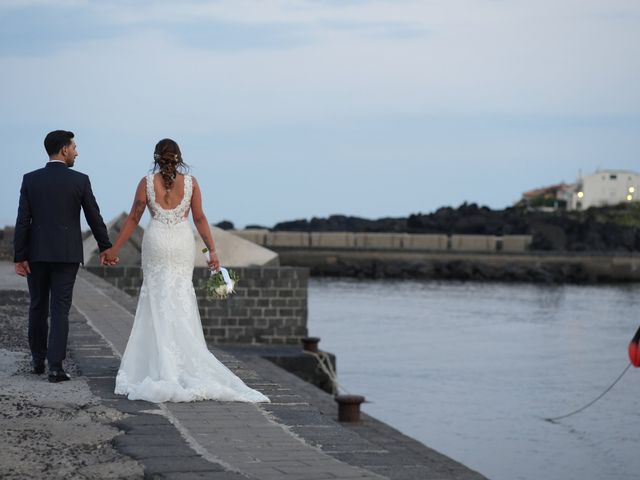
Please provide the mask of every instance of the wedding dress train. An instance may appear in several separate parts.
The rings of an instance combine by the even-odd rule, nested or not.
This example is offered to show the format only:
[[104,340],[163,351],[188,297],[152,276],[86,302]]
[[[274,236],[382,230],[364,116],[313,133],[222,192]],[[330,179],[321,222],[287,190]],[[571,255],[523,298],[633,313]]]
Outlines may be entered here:
[[141,288],[133,326],[116,379],[115,393],[125,395],[132,400],[145,400],[153,402],[185,402],[208,399],[249,402],[270,402],[265,395],[249,387],[223,364],[208,350],[204,337],[192,279],[195,254],[195,245],[192,229],[187,219],[192,193],[192,179],[187,174],[184,179],[184,196],[180,204],[172,210],[163,209],[156,201],[152,173],[147,178],[147,199],[152,218],[143,238],[142,251],[143,284]]

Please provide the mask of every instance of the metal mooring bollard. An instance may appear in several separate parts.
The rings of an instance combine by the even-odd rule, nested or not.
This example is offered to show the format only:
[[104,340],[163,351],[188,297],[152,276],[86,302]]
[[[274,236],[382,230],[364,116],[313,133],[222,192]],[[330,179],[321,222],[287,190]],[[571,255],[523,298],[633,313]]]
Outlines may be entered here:
[[338,416],[338,420],[342,422],[360,422],[360,404],[365,401],[365,397],[358,395],[337,395],[334,400],[339,404]]
[[318,344],[320,340],[320,337],[305,337],[301,339],[301,340],[303,344],[303,349],[310,352],[314,353],[318,353]]

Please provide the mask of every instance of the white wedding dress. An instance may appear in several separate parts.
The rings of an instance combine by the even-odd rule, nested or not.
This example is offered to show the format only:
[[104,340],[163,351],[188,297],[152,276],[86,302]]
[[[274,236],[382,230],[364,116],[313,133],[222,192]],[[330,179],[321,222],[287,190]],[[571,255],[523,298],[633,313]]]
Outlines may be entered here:
[[142,249],[143,280],[132,330],[116,378],[115,393],[125,395],[132,400],[144,400],[157,403],[164,402],[185,402],[209,399],[228,401],[257,402],[270,402],[265,395],[249,387],[223,364],[208,350],[204,337],[192,279],[194,265],[195,247],[193,232],[187,217],[190,207],[192,188],[192,178],[186,174],[184,181],[184,196],[180,204],[172,210],[163,209],[156,201],[152,173],[147,178],[147,201],[152,218],[143,238]]

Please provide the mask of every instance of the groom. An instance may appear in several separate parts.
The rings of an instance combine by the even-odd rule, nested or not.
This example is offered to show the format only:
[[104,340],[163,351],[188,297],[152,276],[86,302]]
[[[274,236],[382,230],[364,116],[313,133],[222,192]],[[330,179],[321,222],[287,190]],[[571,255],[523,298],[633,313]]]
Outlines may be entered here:
[[[83,260],[83,242],[80,224],[80,210],[82,209],[101,252],[111,247],[107,231],[91,188],[89,177],[71,169],[78,155],[73,132],[57,130],[46,135],[44,145],[50,160],[45,167],[23,175],[14,240],[14,260],[16,273],[27,278],[30,296],[28,335],[32,358],[32,373],[41,374],[45,371],[45,357],[49,368],[49,381],[55,383],[71,379],[63,370],[62,363],[66,356],[68,332],[68,319],[74,284],[79,265]],[[101,263],[105,264],[104,254],[100,253]],[[47,321],[50,309],[50,332]]]

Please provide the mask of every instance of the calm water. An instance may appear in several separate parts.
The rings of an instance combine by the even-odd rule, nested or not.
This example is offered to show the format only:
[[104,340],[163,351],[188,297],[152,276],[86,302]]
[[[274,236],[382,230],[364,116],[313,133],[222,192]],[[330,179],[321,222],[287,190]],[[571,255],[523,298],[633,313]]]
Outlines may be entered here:
[[631,369],[605,397],[582,413],[552,425],[541,418],[568,413],[598,396],[628,365],[627,345],[640,323],[640,286],[550,286],[468,283],[320,280],[312,279],[309,292],[309,333],[321,337],[321,348],[337,354],[339,382],[351,393],[364,394],[372,403],[365,404],[363,410],[494,480],[564,480],[627,479],[640,476],[640,369]]

